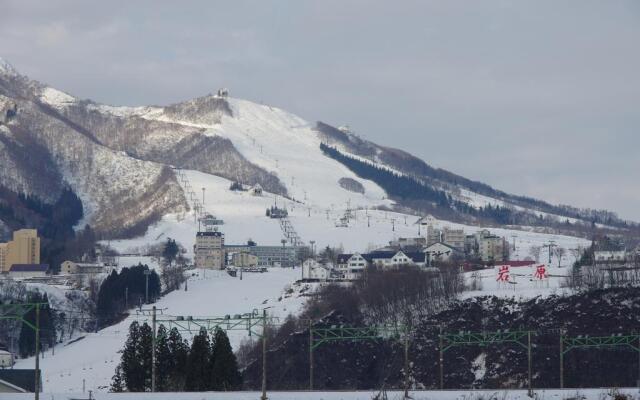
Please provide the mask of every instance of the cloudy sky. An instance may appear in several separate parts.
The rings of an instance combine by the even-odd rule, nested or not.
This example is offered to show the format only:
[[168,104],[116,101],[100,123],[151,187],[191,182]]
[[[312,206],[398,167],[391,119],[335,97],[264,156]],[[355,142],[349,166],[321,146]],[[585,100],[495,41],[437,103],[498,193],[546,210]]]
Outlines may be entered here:
[[32,2],[4,0],[0,8],[0,55],[25,74],[80,97],[116,105],[167,104],[229,87],[231,95],[282,107],[309,120],[349,125],[360,135],[379,143],[408,150],[432,164],[511,192],[577,206],[612,209],[625,217],[640,220],[640,1],[387,1],[287,1],[117,2],[51,1]]

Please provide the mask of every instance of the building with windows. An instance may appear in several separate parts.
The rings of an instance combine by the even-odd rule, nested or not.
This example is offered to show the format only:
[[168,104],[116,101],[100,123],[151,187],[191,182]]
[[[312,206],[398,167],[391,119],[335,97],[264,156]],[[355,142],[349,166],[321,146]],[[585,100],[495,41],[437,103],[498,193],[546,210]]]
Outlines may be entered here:
[[196,238],[196,242],[194,246],[194,265],[198,268],[214,269],[219,270],[223,269],[225,265],[224,244],[224,233],[217,231],[206,231],[202,232],[197,232]]
[[463,250],[465,246],[465,233],[463,229],[453,229],[448,227],[442,228],[442,243],[443,243],[459,250]]
[[352,254],[340,254],[337,259],[336,270],[342,279],[349,280],[354,280],[361,279],[367,266],[368,266],[368,262],[362,255],[358,253]]
[[10,271],[12,265],[17,264],[40,264],[40,239],[35,229],[21,229],[13,233],[13,240],[6,243],[0,243],[0,272],[6,273]]
[[267,246],[257,245],[256,242],[250,240],[244,245],[225,245],[225,250],[227,254],[227,262],[231,262],[232,254],[242,252],[257,256],[257,267],[291,267],[295,265],[297,257],[298,248],[291,246]]
[[243,268],[254,268],[258,266],[258,257],[250,253],[245,251],[235,252],[231,253],[231,263],[234,267]]
[[331,278],[331,265],[325,265],[312,258],[309,258],[303,262],[302,269],[302,280],[319,281],[325,281]]
[[597,263],[624,263],[627,259],[627,255],[625,250],[615,250],[611,251],[594,251],[594,258]]
[[490,263],[501,262],[505,261],[509,259],[509,245],[503,237],[489,234],[490,235],[483,235],[478,242],[479,256],[482,261]]
[[438,262],[446,262],[450,261],[453,257],[457,255],[462,256],[462,252],[454,247],[451,246],[445,243],[435,243],[423,249],[423,251],[426,257],[428,266],[432,266]]

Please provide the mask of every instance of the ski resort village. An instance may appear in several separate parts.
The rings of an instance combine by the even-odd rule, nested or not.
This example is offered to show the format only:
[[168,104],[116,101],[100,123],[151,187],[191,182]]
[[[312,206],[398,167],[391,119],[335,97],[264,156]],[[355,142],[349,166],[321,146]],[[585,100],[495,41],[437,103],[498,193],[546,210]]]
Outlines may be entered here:
[[270,1],[96,2],[6,0],[0,7],[0,255],[0,400],[640,400],[640,179],[638,5],[631,2],[502,2]]

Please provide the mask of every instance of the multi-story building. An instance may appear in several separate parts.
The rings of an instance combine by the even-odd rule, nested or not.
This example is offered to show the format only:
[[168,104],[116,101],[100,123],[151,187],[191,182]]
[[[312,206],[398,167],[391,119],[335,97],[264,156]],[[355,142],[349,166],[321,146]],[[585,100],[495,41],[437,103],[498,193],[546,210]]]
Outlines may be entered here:
[[595,261],[599,263],[624,263],[627,259],[627,254],[625,250],[612,250],[610,251],[595,251],[594,254]]
[[245,252],[253,255],[257,257],[257,267],[272,267],[276,266],[283,267],[291,267],[295,265],[297,254],[299,248],[291,246],[261,246],[252,241],[248,241],[246,245],[225,245],[225,249],[228,255],[239,252]]
[[35,229],[21,229],[13,233],[13,240],[6,243],[0,243],[0,272],[9,272],[13,264],[40,264],[40,239]]
[[325,281],[331,278],[331,266],[320,263],[316,260],[311,258],[304,261],[302,267],[302,279],[305,280],[321,281]]
[[458,250],[463,250],[465,246],[465,234],[463,229],[453,229],[446,227],[442,229],[442,242]]
[[234,267],[245,268],[255,268],[258,264],[258,257],[250,253],[245,251],[235,252],[231,254],[231,263]]
[[442,231],[437,227],[433,225],[427,225],[426,230],[426,245],[429,246],[435,243],[440,243],[442,240]]
[[194,246],[194,263],[197,268],[215,269],[219,270],[224,268],[225,264],[224,245],[224,234],[218,231],[207,231],[203,232],[198,232],[196,236],[196,242]]
[[478,245],[480,259],[484,262],[502,262],[508,260],[509,247],[508,244],[504,238],[494,235],[488,234],[490,235],[481,235]]

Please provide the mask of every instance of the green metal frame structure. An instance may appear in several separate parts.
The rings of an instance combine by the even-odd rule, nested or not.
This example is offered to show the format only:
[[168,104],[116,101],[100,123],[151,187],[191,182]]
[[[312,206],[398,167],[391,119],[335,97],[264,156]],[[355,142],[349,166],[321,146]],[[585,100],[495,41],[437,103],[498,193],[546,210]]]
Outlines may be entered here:
[[405,343],[405,365],[408,357],[408,328],[398,325],[384,325],[360,327],[340,326],[324,327],[316,328],[310,322],[309,331],[309,390],[313,390],[314,376],[313,370],[314,362],[313,353],[315,349],[324,344],[341,341],[373,341],[388,338],[399,339],[404,333]]
[[637,352],[639,356],[639,376],[640,374],[640,333],[636,334],[618,334],[607,336],[575,336],[571,337],[560,334],[560,387],[564,389],[564,356],[569,352],[577,349],[606,348],[627,347]]
[[532,370],[531,339],[532,331],[506,331],[486,332],[471,332],[449,333],[443,333],[439,334],[440,342],[439,362],[440,366],[440,388],[444,390],[444,353],[452,348],[457,347],[474,345],[484,347],[491,345],[506,344],[516,344],[527,350],[528,364],[528,388],[529,394],[532,394]]
[[267,323],[272,323],[278,320],[253,313],[251,313],[233,316],[215,317],[193,317],[165,316],[160,316],[156,321],[158,323],[167,325],[168,330],[175,327],[180,331],[187,332],[199,331],[202,329],[212,333],[219,329],[226,331],[241,330],[248,331],[250,337],[254,335],[262,339],[263,334],[263,326]]
[[463,332],[455,334],[441,334],[440,336],[443,342],[442,352],[444,352],[453,347],[467,345],[472,345],[487,346],[492,344],[513,343],[518,344],[524,348],[528,348],[527,338],[531,331],[498,331],[496,332],[481,332],[477,333],[473,332]]
[[378,340],[384,338],[395,337],[399,337],[401,332],[403,332],[402,327],[391,325],[384,325],[382,326],[358,327],[346,327],[344,326],[328,328],[320,328],[310,327],[310,348],[314,350],[323,344],[338,341],[350,341],[373,340]]
[[[20,321],[35,331],[35,339],[36,343],[35,356],[35,373],[34,398],[38,400],[40,391],[40,380],[39,357],[40,350],[39,347],[39,333],[40,329],[39,325],[40,315],[40,310],[50,305],[47,303],[21,303],[17,304],[0,304],[0,320],[16,320]],[[36,320],[34,324],[27,320],[24,316],[34,309],[36,313]]]

